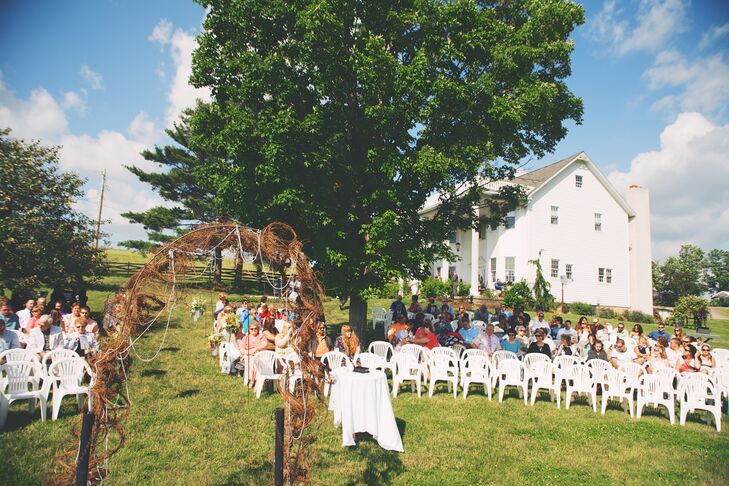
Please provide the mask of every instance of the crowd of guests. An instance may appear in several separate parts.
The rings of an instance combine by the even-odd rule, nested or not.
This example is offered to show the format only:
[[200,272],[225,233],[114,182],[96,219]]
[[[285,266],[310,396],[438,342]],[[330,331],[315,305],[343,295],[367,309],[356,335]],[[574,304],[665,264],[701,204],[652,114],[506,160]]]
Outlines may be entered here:
[[538,310],[534,319],[522,309],[515,309],[513,313],[496,306],[492,313],[484,303],[471,316],[462,304],[455,310],[448,298],[442,299],[439,306],[431,295],[423,308],[414,295],[407,309],[400,295],[390,306],[394,321],[387,330],[387,339],[397,352],[404,344],[418,344],[431,349],[438,346],[451,346],[458,344],[466,348],[479,348],[491,356],[498,350],[508,350],[520,356],[530,353],[541,353],[551,358],[563,355],[572,355],[582,360],[599,359],[608,361],[616,368],[625,363],[639,363],[649,370],[662,366],[670,367],[682,372],[707,372],[717,366],[709,344],[684,334],[682,328],[675,326],[673,336],[667,332],[665,323],[659,323],[658,328],[647,334],[638,322],[627,329],[624,322],[618,322],[615,327],[596,318],[590,324],[585,316],[581,317],[575,326],[570,320],[557,315],[546,321],[544,312]]
[[57,349],[67,349],[75,351],[79,356],[84,357],[97,351],[98,345],[99,326],[95,320],[91,318],[90,309],[75,302],[67,305],[58,300],[48,306],[45,298],[39,296],[38,300],[28,299],[21,310],[15,312],[9,301],[0,301],[0,352],[12,349],[23,348],[33,351],[42,359],[51,351]]

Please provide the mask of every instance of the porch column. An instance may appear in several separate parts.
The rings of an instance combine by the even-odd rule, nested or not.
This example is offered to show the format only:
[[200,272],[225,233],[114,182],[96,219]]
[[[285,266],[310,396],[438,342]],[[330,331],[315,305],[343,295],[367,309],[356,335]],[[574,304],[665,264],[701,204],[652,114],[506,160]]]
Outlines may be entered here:
[[[471,249],[470,286],[470,296],[479,296],[479,282],[478,275],[479,277],[480,249],[480,239],[478,230],[471,228]],[[475,214],[478,215],[478,207],[474,207]]]
[[449,277],[449,263],[447,259],[442,259],[441,264],[441,271],[440,273],[442,281],[446,281]]

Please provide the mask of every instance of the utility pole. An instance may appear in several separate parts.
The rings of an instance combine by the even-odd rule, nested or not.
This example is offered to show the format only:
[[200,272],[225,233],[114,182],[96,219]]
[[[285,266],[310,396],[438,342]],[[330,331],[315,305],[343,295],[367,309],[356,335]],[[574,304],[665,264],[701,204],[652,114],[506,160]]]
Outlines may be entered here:
[[99,204],[95,231],[94,242],[94,251],[98,250],[98,243],[100,232],[101,219],[105,187],[106,173],[106,169],[103,170],[102,175]]

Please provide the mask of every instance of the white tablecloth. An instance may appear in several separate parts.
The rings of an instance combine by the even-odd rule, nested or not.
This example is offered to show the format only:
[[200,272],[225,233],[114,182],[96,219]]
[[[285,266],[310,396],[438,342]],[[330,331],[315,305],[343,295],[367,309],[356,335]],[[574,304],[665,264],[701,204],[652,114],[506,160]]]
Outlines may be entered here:
[[368,373],[358,373],[345,369],[340,369],[333,372],[336,380],[331,389],[329,408],[334,414],[334,426],[341,424],[343,447],[356,445],[354,434],[360,432],[366,432],[372,435],[382,448],[400,452],[404,451],[401,439],[392,408],[386,377],[382,371],[372,370]]

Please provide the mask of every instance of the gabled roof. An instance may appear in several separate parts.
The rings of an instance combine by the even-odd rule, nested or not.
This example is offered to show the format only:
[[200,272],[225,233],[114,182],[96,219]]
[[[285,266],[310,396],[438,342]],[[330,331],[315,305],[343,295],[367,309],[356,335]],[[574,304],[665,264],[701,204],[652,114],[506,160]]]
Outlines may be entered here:
[[530,198],[550,181],[556,177],[563,171],[572,164],[576,162],[583,162],[586,166],[627,214],[631,218],[636,215],[635,211],[631,208],[615,188],[600,171],[591,160],[584,151],[582,151],[569,157],[513,179],[514,183],[515,182],[532,188],[526,192]]

